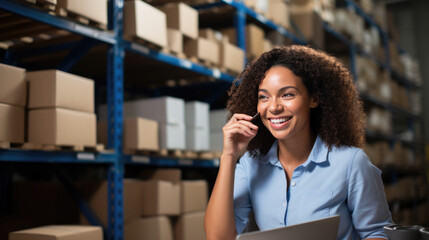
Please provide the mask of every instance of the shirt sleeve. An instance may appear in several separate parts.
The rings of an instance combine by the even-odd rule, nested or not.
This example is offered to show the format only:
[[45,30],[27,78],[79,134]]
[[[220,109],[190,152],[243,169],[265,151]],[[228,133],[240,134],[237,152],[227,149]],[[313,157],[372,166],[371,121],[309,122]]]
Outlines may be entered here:
[[363,150],[359,149],[350,163],[348,171],[348,207],[351,214],[354,226],[361,239],[366,239],[372,237],[388,238],[385,233],[383,227],[392,223],[391,215],[385,197],[383,183],[381,177],[381,171],[371,163],[369,159]]
[[248,214],[250,213],[251,209],[250,196],[248,186],[248,181],[245,164],[246,156],[245,154],[240,160],[237,164],[235,172],[234,189],[234,210],[236,227],[237,233],[242,233],[245,229],[248,222]]

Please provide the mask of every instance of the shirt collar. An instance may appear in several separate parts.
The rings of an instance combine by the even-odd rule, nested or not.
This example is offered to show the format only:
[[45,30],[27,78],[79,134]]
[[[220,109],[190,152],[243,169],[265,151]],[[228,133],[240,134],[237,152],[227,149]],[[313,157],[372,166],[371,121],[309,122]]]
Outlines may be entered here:
[[[320,137],[319,135],[318,135],[312,149],[308,158],[302,165],[302,166],[306,167],[310,162],[319,163],[320,163],[324,162],[328,160],[328,148],[324,142]],[[262,160],[267,163],[271,163],[273,165],[282,167],[281,166],[281,165],[278,158],[278,142],[279,141],[275,140],[269,151]]]

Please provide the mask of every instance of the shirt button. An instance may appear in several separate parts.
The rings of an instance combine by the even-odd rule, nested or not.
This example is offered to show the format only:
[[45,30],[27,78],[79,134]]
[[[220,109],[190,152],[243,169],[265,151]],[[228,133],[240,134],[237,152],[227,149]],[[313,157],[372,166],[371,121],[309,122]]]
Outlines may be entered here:
[[296,185],[296,182],[291,182],[291,185],[294,186]]

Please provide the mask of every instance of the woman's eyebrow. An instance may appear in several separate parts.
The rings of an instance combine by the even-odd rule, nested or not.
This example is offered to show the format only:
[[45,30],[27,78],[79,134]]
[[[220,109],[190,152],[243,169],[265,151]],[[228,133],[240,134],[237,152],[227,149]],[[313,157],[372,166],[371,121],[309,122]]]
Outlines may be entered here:
[[[287,86],[280,88],[279,91],[283,91],[288,89],[290,88],[297,89],[295,90],[299,91],[298,88],[297,88],[294,86]],[[268,90],[260,88],[259,91],[265,92],[268,93]]]

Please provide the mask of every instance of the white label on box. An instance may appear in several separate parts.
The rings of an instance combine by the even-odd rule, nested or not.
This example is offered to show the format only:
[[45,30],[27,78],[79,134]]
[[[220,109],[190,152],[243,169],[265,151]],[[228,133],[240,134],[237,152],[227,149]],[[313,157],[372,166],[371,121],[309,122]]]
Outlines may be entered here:
[[146,156],[132,156],[131,159],[131,161],[136,162],[149,164],[150,162],[150,158]]
[[149,54],[150,53],[150,49],[147,47],[134,43],[132,43],[131,46],[131,48],[137,51],[141,52],[145,54]]
[[192,67],[192,62],[188,60],[182,59],[180,59],[179,62],[180,66],[185,67],[183,68],[191,69]]
[[95,160],[95,155],[92,153],[77,153],[77,159],[80,160]]
[[221,74],[220,70],[216,69],[213,69],[213,74],[212,72],[213,76],[213,77],[218,78],[220,78]]
[[192,165],[193,163],[193,161],[189,159],[180,159],[178,162],[179,165]]
[[257,14],[257,18],[260,22],[265,24],[268,20],[267,18],[260,14]]

